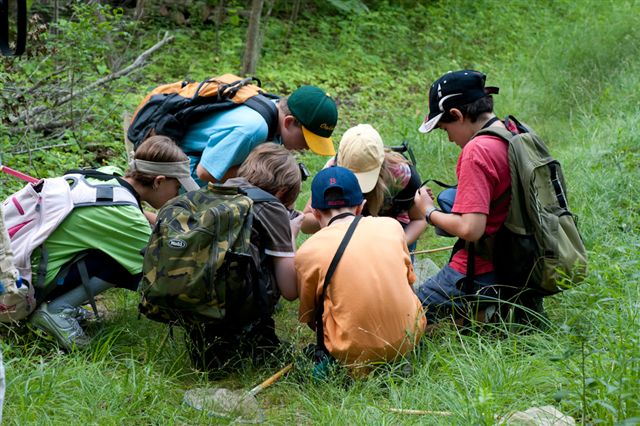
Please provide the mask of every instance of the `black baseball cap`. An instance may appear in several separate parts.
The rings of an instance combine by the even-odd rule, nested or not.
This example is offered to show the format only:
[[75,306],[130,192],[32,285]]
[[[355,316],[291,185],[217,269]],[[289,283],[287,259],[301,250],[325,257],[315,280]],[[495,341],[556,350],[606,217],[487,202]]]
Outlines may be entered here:
[[418,130],[423,133],[427,133],[435,128],[444,113],[452,108],[459,107],[475,101],[490,94],[499,94],[499,87],[485,87],[486,74],[473,70],[461,70],[459,71],[451,71],[445,74],[434,82],[431,86],[429,93],[429,113]]

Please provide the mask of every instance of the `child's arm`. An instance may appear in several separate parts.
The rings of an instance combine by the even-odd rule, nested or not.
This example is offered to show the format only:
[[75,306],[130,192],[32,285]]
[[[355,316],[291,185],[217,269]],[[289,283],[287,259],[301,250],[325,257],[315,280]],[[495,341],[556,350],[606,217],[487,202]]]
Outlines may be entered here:
[[426,188],[422,187],[416,191],[413,204],[408,212],[411,222],[406,226],[405,231],[407,242],[409,245],[416,241],[424,231],[427,228],[426,213],[428,203],[427,199],[431,199],[429,192]]
[[296,240],[300,230],[301,230],[301,225],[304,219],[304,215],[299,212],[296,211],[297,215],[291,219],[290,220],[290,224],[292,239],[292,246],[295,251],[296,245]]
[[143,213],[149,222],[149,223],[152,227],[156,224],[157,220],[157,213],[145,210]]
[[309,199],[303,211],[304,217],[302,221],[301,228],[302,232],[306,234],[313,234],[320,230],[320,224],[314,216],[312,212],[311,203],[311,199]]
[[294,265],[294,257],[273,257],[274,272],[277,284],[281,294],[286,299],[290,301],[297,299],[298,295],[296,280],[297,279],[296,272]]

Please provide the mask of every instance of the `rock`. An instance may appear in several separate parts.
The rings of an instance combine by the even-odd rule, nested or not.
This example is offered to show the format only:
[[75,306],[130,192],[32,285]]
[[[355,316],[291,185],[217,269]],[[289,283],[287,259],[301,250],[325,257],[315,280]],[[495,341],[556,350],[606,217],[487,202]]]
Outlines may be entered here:
[[576,424],[575,420],[570,416],[564,414],[552,406],[545,406],[541,407],[533,407],[523,411],[516,412],[508,416],[499,423],[501,425],[526,426],[575,426]]

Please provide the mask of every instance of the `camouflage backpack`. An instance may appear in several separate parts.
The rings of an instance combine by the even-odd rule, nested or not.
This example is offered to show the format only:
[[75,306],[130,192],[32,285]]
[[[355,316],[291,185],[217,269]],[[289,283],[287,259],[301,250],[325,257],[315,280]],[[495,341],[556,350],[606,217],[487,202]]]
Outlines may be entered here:
[[278,200],[274,196],[257,188],[243,191],[236,187],[209,184],[209,186],[183,194],[173,199],[159,211],[157,221],[144,256],[142,281],[140,285],[141,299],[138,310],[152,320],[171,323],[220,323],[230,321],[250,321],[257,318],[262,310],[259,272],[260,258],[258,250],[250,241],[253,219],[252,210],[254,202]]

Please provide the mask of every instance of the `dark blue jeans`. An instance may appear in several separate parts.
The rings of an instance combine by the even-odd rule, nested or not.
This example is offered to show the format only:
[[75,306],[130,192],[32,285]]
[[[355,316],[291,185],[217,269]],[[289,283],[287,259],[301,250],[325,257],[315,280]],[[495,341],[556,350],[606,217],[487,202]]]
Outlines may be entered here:
[[[448,314],[464,306],[466,298],[470,296],[466,294],[461,290],[465,275],[446,265],[435,275],[429,278],[416,289],[416,293],[422,304],[427,308],[427,314],[429,319],[434,320],[444,314]],[[488,300],[494,299],[498,299],[500,294],[495,284],[496,279],[495,275],[492,271],[491,273],[483,274],[476,276],[474,280],[475,285],[473,291],[475,294]]]

